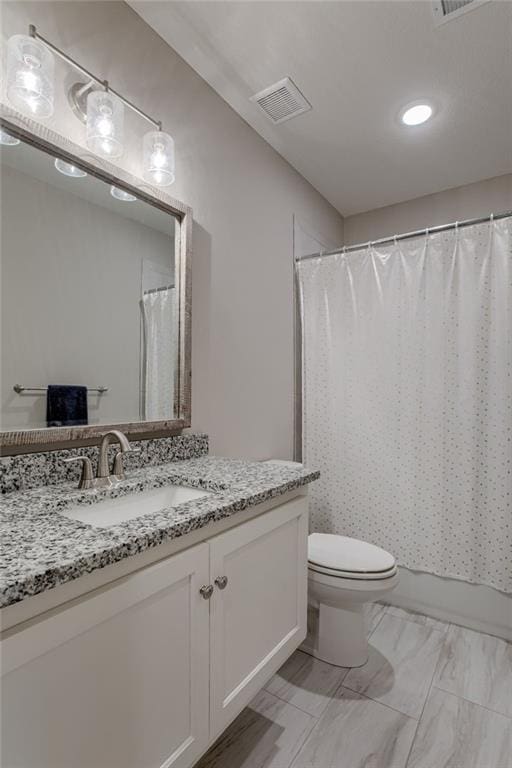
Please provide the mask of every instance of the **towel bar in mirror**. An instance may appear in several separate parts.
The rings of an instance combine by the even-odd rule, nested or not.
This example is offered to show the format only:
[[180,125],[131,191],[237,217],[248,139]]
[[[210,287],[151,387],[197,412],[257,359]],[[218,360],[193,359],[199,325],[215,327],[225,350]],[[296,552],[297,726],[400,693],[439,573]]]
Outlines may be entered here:
[[[14,384],[13,389],[18,395],[25,392],[30,393],[47,393],[49,387],[26,387],[19,384]],[[109,388],[104,386],[97,387],[86,387],[87,391],[96,393],[101,394],[108,392]]]

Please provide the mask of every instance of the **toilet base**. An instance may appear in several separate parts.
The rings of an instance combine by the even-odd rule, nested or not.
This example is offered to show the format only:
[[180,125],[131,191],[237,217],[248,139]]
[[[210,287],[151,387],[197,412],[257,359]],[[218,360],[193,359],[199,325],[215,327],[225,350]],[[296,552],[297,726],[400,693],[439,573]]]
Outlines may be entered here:
[[323,661],[341,667],[358,667],[364,665],[368,659],[368,644],[362,603],[348,603],[341,607],[335,607],[324,604],[319,605],[318,634],[312,654]]
[[398,572],[393,573],[390,577],[369,580],[341,578],[310,569],[308,577],[309,600],[308,619],[308,635],[302,649],[325,662],[338,666],[350,668],[362,666],[367,662],[369,653],[364,610],[366,604],[380,600],[396,586],[399,580]]

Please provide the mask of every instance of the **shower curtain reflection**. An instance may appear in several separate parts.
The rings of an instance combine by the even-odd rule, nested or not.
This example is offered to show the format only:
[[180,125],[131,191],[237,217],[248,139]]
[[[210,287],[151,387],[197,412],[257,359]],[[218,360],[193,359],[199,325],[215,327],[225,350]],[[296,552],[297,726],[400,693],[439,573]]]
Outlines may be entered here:
[[144,292],[141,302],[143,321],[143,369],[142,374],[143,412],[142,419],[152,421],[170,419],[174,419],[174,370],[175,352],[174,335],[172,331],[175,310],[174,299],[175,289],[171,287],[164,287]]

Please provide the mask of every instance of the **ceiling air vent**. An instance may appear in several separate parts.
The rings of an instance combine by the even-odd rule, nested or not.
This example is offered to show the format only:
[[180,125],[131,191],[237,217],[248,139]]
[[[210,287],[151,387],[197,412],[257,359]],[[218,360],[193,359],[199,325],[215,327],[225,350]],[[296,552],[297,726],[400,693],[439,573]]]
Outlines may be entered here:
[[280,81],[256,94],[249,99],[256,103],[271,121],[275,124],[279,124],[296,116],[310,110],[312,107],[290,78],[286,77]]
[[434,0],[433,4],[433,11],[436,24],[440,24],[453,19],[457,18],[463,14],[480,6],[489,1],[490,0]]

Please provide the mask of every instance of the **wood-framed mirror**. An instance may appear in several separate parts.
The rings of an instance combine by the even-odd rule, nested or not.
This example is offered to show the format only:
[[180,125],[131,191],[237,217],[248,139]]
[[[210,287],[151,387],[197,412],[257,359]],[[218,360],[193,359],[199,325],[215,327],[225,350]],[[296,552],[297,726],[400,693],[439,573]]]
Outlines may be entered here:
[[0,452],[5,455],[96,443],[100,434],[110,429],[120,429],[133,440],[171,434],[191,425],[191,209],[158,189],[3,105],[0,114],[1,128],[13,141],[1,146],[1,357]]

